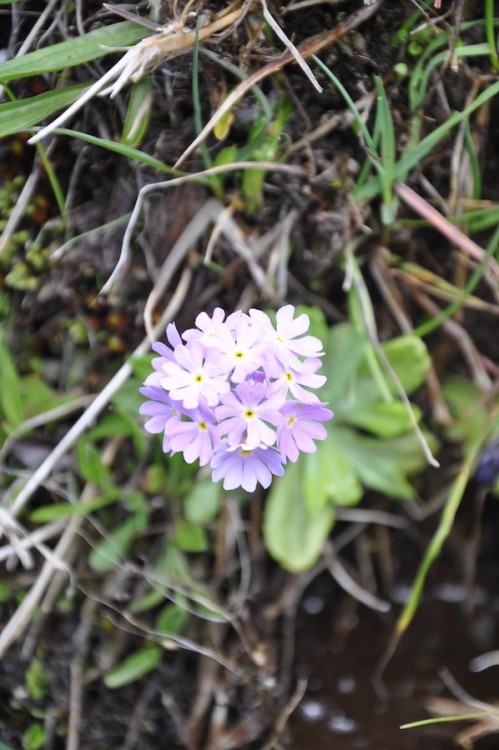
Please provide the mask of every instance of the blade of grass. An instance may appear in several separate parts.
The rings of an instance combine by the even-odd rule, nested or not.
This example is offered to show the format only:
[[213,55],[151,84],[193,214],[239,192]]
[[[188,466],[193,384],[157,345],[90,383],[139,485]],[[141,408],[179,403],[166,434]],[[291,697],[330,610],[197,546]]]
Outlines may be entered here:
[[[410,170],[422,161],[426,155],[430,153],[441,140],[450,133],[453,128],[471,115],[477,109],[499,93],[499,81],[496,81],[477,97],[470,106],[460,112],[456,112],[401,157],[394,167],[394,181],[405,181]],[[379,176],[375,175],[357,190],[354,193],[355,200],[360,201],[371,199],[380,193],[381,188]]]
[[[422,74],[419,89],[418,91],[414,91],[411,100],[411,109],[414,111],[418,109],[427,93],[430,79],[432,74],[436,67],[446,62],[448,58],[448,50],[444,50],[432,58]],[[478,44],[456,47],[454,51],[456,58],[460,59],[470,57],[486,56],[490,54],[490,45],[487,43],[478,43]]]
[[490,49],[490,58],[492,65],[496,71],[499,71],[499,60],[497,52],[494,23],[495,23],[494,19],[495,5],[494,0],[485,0],[485,22],[486,36]]
[[428,572],[433,563],[439,555],[445,542],[449,535],[457,512],[477,458],[483,445],[486,441],[487,435],[482,435],[471,442],[468,447],[461,467],[452,487],[442,513],[439,525],[427,549],[419,568],[412,586],[409,598],[402,611],[396,624],[393,638],[397,644],[406,631],[410,624],[418,607]]
[[[375,143],[366,125],[353,100],[343,85],[332,71],[316,55],[312,55],[311,58],[321,69],[331,81],[341,94],[353,115],[367,147],[373,157],[377,156]],[[379,156],[378,161],[379,164]]]
[[483,712],[476,712],[474,713],[464,714],[455,716],[437,717],[413,722],[399,726],[401,730],[409,729],[436,724],[442,723],[474,720],[489,717],[491,713]]
[[380,131],[381,160],[383,169],[380,173],[380,179],[382,186],[382,194],[383,202],[381,208],[381,217],[383,225],[390,225],[394,222],[396,215],[398,201],[393,197],[393,172],[396,155],[396,149],[393,122],[389,105],[382,80],[379,76],[375,76],[375,81],[378,97],[377,119],[379,119]]
[[136,43],[152,32],[130,22],[122,22],[91,31],[84,35],[28,53],[22,57],[10,60],[0,65],[0,83],[4,83],[18,79],[62,70],[79,65],[109,54],[117,52],[120,48],[127,47]]
[[140,162],[159,171],[174,177],[182,176],[184,173],[178,170],[175,170],[146,153],[125,144],[112,141],[78,131],[64,128],[57,128],[54,132],[61,135],[65,135],[79,139],[88,143],[113,152],[132,160]]
[[43,164],[58,207],[58,209],[63,220],[65,225],[68,217],[65,197],[60,183],[49,157],[46,149],[39,143],[37,146],[38,153]]
[[[192,88],[192,96],[196,134],[197,136],[202,132],[203,128],[199,87],[199,19],[196,28],[195,41],[193,51]],[[215,195],[220,199],[223,197],[223,190],[222,183],[218,175],[213,175],[208,179]],[[212,168],[213,164],[208,148],[204,140],[200,145],[200,152],[206,169]]]
[[67,88],[43,93],[27,99],[10,101],[0,104],[0,138],[24,131],[39,123],[57,111],[63,109],[76,100],[87,87],[84,83]]

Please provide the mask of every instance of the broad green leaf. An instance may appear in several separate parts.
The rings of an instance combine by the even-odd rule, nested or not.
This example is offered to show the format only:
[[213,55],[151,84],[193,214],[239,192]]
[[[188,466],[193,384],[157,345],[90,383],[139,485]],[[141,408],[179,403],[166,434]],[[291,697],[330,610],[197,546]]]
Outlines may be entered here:
[[314,514],[320,511],[325,507],[328,497],[328,479],[329,475],[328,466],[328,455],[322,450],[318,450],[314,453],[303,455],[299,459],[302,471],[302,479],[303,501],[307,510],[310,514]]
[[162,608],[155,620],[155,630],[165,635],[182,633],[189,618],[189,613],[182,607],[176,604],[169,604]]
[[105,685],[109,688],[118,688],[131,683],[147,674],[157,667],[161,661],[163,650],[159,645],[148,645],[132,653],[119,665],[107,674],[104,678]]
[[70,404],[74,397],[74,394],[70,392],[59,393],[44,382],[39,374],[33,373],[22,377],[20,387],[25,417],[28,418],[35,416],[64,404]]
[[[382,344],[383,350],[388,360],[395,371],[406,393],[410,394],[423,384],[431,364],[430,358],[425,344],[419,337],[408,335],[395,338]],[[363,399],[365,389],[371,388],[372,379],[367,362],[363,361],[359,369],[358,377],[359,377],[358,387],[359,399]],[[398,390],[389,373],[386,373],[386,381],[393,394],[398,396]],[[379,366],[384,367],[381,361]]]
[[470,380],[456,376],[446,378],[441,389],[448,404],[455,421],[447,430],[449,437],[455,440],[473,440],[481,435],[485,435],[488,429],[490,420],[487,410],[483,402],[483,394]]
[[205,531],[202,527],[184,520],[178,520],[175,525],[175,539],[180,549],[186,552],[202,552],[208,550],[208,544]]
[[349,323],[340,323],[331,328],[327,343],[324,367],[324,373],[328,379],[327,384],[323,389],[324,397],[331,403],[336,414],[340,414],[343,402],[354,399],[354,393],[356,374],[361,361],[364,357],[365,337]]
[[147,523],[143,516],[134,516],[126,521],[120,526],[107,534],[94,548],[89,557],[89,562],[92,569],[98,572],[107,572],[116,567],[126,554],[136,534],[145,530]]
[[287,468],[284,476],[275,480],[266,502],[264,513],[263,530],[266,546],[270,554],[284,567],[293,572],[301,572],[311,567],[320,556],[326,539],[333,526],[335,515],[332,506],[327,506],[317,513],[311,514],[306,507],[303,496],[302,483],[302,474],[299,464],[290,464]]
[[345,451],[356,470],[360,479],[365,486],[399,499],[412,499],[415,495],[415,490],[406,478],[402,468],[394,458],[390,441],[383,441],[379,439],[366,437],[351,430],[340,428]]
[[[65,108],[75,101],[88,86],[84,85],[76,85],[67,88],[46,92],[30,98],[0,104],[0,138],[26,130],[41,122],[54,113]],[[0,74],[3,69],[0,64]]]
[[184,512],[186,520],[194,524],[205,524],[214,520],[219,512],[221,499],[220,487],[210,479],[203,479],[196,482],[186,498],[184,504]]
[[121,22],[91,31],[82,36],[36,50],[25,55],[5,62],[0,65],[0,84],[17,79],[66,69],[112,53],[122,53],[121,48],[133,45],[152,33],[140,25],[127,22]]
[[[391,438],[402,434],[412,429],[412,422],[404,404],[398,400],[390,403],[379,402],[368,404],[359,404],[346,407],[342,412],[342,422],[365,430],[383,438]],[[419,422],[420,416],[419,409],[413,405],[413,410]]]
[[341,433],[336,431],[333,426],[330,431],[327,439],[318,443],[316,452],[303,455],[300,459],[303,469],[303,483],[304,501],[309,512],[313,514],[323,509],[328,501],[337,506],[347,506],[356,505],[362,497],[363,490],[355,469],[344,450],[341,441]]
[[[319,443],[317,452],[324,457],[322,464],[326,466],[327,482],[327,499],[333,506],[354,506],[362,499],[363,491],[355,466],[344,448],[342,440],[343,428],[336,430],[334,423],[330,429],[327,439]],[[308,457],[304,460],[307,464]]]

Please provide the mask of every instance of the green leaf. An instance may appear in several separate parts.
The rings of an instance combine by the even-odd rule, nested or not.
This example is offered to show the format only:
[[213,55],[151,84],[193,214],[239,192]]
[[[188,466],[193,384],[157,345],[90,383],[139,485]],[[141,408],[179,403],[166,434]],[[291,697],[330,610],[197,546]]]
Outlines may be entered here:
[[24,733],[22,739],[22,746],[23,750],[41,750],[45,745],[45,740],[46,740],[44,728],[41,723],[35,723],[30,725],[28,729]]
[[117,528],[107,534],[93,549],[89,557],[89,563],[93,570],[100,572],[108,572],[117,566],[125,556],[136,534],[144,531],[147,526],[147,519],[140,515],[130,518]]
[[469,380],[457,376],[447,377],[443,384],[442,391],[445,399],[448,404],[455,421],[447,430],[449,437],[454,440],[471,441],[485,434],[489,428],[490,418],[483,402],[483,393]]
[[318,450],[314,453],[308,454],[300,456],[300,468],[303,473],[302,485],[303,491],[303,501],[307,510],[310,514],[314,514],[323,510],[327,502],[328,496],[328,456],[323,450]]
[[[345,450],[343,445],[342,436],[345,428],[337,429],[333,423],[326,440],[319,443],[317,452],[323,456],[323,464],[326,468],[327,500],[335,506],[354,506],[362,499],[363,489],[354,464]],[[304,461],[308,464],[308,455]]]
[[[399,499],[412,499],[415,495],[415,491],[404,475],[404,471],[394,456],[392,442],[363,436],[351,430],[340,428],[342,441],[346,452],[359,477],[363,484],[370,488]],[[423,455],[418,443],[419,454]]]
[[129,655],[120,665],[108,673],[104,678],[105,685],[109,688],[118,688],[131,683],[139,679],[150,672],[158,666],[162,657],[163,649],[157,645],[150,645],[142,648]]
[[[368,404],[358,404],[346,407],[342,412],[342,423],[346,423],[372,433],[382,438],[391,438],[402,434],[412,429],[412,423],[406,407],[401,401],[389,402],[391,403],[379,402]],[[413,405],[413,410],[419,422],[420,416],[419,409]]]
[[188,552],[202,552],[208,550],[208,544],[205,531],[202,527],[184,520],[178,520],[175,525],[175,540],[181,550]]
[[101,487],[109,487],[111,483],[111,478],[109,470],[104,466],[100,452],[93,444],[87,434],[78,441],[76,448],[76,456],[79,470],[86,481]]
[[219,486],[210,479],[203,479],[196,482],[186,498],[184,504],[184,511],[186,520],[194,524],[205,524],[214,520],[217,516],[220,508],[221,496]]
[[21,392],[21,383],[15,365],[14,361],[7,346],[6,346],[3,333],[0,332],[0,417],[4,418],[9,428],[14,428],[24,421],[24,410]]
[[[395,181],[400,180],[404,181],[412,168],[421,163],[425,156],[429,154],[441,140],[450,134],[451,130],[463,121],[468,119],[473,112],[494,97],[499,94],[499,81],[496,81],[475,98],[471,104],[462,111],[454,113],[439,126],[433,129],[426,137],[406,151],[394,166],[393,177]],[[376,175],[354,192],[354,199],[360,202],[372,198],[381,191],[380,177]]]
[[153,99],[152,94],[152,82],[150,78],[144,78],[132,86],[126,114],[123,126],[121,141],[124,144],[131,147],[136,147],[141,143],[147,131],[149,124]]
[[155,621],[155,630],[165,635],[182,633],[189,619],[189,613],[179,605],[175,604],[169,604],[161,609]]
[[323,509],[328,502],[338,506],[347,506],[356,505],[362,497],[363,490],[354,467],[343,449],[339,434],[333,425],[327,439],[318,443],[316,452],[303,455],[300,459],[303,469],[303,489],[305,505],[309,512],[313,514]]
[[[90,144],[118,154],[128,159],[137,161],[166,174],[177,177],[182,175],[183,173],[173,169],[159,160],[148,154],[139,150],[126,145],[71,129],[63,128],[57,128],[53,131],[58,134],[76,138]],[[199,180],[199,184],[207,184],[208,178],[204,178],[200,175]]]
[[70,503],[55,503],[37,508],[30,513],[29,517],[32,522],[41,524],[76,515],[84,515],[89,514],[106,506],[117,501],[121,494],[119,488],[112,488],[99,497],[91,501],[76,504]]
[[30,663],[25,675],[25,683],[28,694],[35,700],[42,700],[47,693],[50,685],[48,677],[43,664],[39,659],[33,658]]
[[[30,98],[0,104],[0,138],[26,130],[41,122],[55,112],[65,108],[75,101],[88,86],[81,84],[62,89],[46,92]],[[0,74],[3,69],[0,64]]]
[[70,403],[74,398],[74,394],[70,392],[59,393],[44,382],[39,374],[33,373],[23,377],[21,380],[21,396],[23,403],[24,413],[26,418],[32,417],[62,405]]
[[[395,338],[382,344],[383,350],[388,360],[395,371],[406,393],[411,394],[424,383],[426,376],[431,365],[431,361],[425,344],[420,338],[412,335],[408,335]],[[359,368],[358,392],[362,398],[364,391],[372,387],[372,378],[367,361],[363,361]],[[389,373],[386,374],[386,381],[392,393],[398,396],[398,390]]]
[[91,31],[82,36],[36,50],[25,55],[5,62],[0,65],[0,84],[17,79],[67,69],[112,53],[120,53],[119,48],[133,45],[152,33],[145,28],[130,22],[122,22]]
[[332,506],[326,506],[321,511],[311,514],[305,504],[302,492],[302,472],[299,464],[291,464],[287,468],[284,476],[275,480],[267,500],[264,512],[263,530],[266,546],[269,552],[282,566],[295,573],[303,571],[311,567],[320,556],[326,539],[333,526],[335,515]]
[[325,396],[334,406],[335,413],[338,414],[343,402],[353,398],[357,370],[364,356],[365,348],[365,337],[349,323],[340,323],[331,328],[327,343],[324,367],[324,373],[329,380],[323,390]]

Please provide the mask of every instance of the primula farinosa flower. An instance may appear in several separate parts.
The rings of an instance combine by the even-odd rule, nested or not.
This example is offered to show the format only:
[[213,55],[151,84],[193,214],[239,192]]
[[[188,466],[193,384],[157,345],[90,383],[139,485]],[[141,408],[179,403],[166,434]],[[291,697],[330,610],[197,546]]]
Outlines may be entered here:
[[209,351],[199,342],[194,340],[191,345],[178,345],[173,352],[173,361],[165,361],[161,368],[162,376],[160,380],[160,385],[169,392],[174,400],[182,401],[184,407],[189,409],[198,407],[201,397],[205,398],[209,406],[215,406],[219,403],[220,395],[228,391],[230,387],[223,373],[224,367],[214,358],[208,359]]
[[182,452],[187,463],[192,463],[197,459],[202,467],[209,463],[213,456],[215,443],[218,443],[215,427],[216,423],[214,415],[208,407],[200,405],[198,409],[190,411],[184,415],[187,419],[183,420],[180,416],[169,420],[164,430],[165,434],[169,439],[169,448],[173,453]]
[[314,440],[321,440],[326,438],[326,429],[321,423],[332,418],[332,412],[321,403],[311,404],[304,404],[297,401],[288,401],[282,408],[282,420],[278,428],[278,438],[282,456],[293,462],[297,460],[300,452],[310,453],[316,450]]
[[241,445],[234,447],[228,447],[222,444],[214,454],[211,464],[213,470],[212,475],[213,481],[224,480],[223,485],[226,490],[234,489],[240,486],[250,492],[254,491],[258,482],[266,489],[271,483],[273,475],[281,477],[284,472],[283,464],[284,460],[279,453],[263,446],[251,449]]
[[287,461],[295,462],[301,452],[309,453],[316,450],[316,441],[325,439],[327,433],[323,423],[334,416],[314,391],[324,385],[326,377],[318,373],[323,353],[321,341],[307,333],[311,322],[306,314],[296,315],[293,305],[286,305],[277,311],[275,328],[266,313],[252,308],[248,314],[237,311],[226,317],[222,308],[216,308],[211,316],[200,312],[195,321],[195,327],[180,334],[172,323],[166,329],[168,344],[154,343],[153,371],[147,378],[141,392],[146,399],[139,412],[148,418],[144,427],[150,433],[163,435],[163,450],[172,454],[180,452],[188,463],[199,460],[201,466],[210,465],[213,481],[223,480],[223,487],[229,490],[239,487],[252,492],[258,483],[266,489],[274,476],[282,476]]
[[281,414],[279,410],[285,401],[281,392],[267,399],[269,387],[261,383],[251,384],[244,382],[236,386],[235,391],[221,396],[222,404],[215,409],[216,418],[220,421],[218,432],[220,436],[227,435],[227,441],[230,446],[235,446],[243,444],[248,448],[254,448],[272,445],[276,439],[275,431],[269,427],[267,423],[277,426],[281,420]]

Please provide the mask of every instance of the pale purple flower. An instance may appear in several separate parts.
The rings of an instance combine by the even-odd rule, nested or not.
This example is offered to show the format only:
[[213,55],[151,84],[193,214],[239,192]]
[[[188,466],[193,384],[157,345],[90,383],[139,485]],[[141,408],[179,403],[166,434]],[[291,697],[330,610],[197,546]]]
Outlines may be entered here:
[[262,366],[262,333],[261,326],[252,324],[248,316],[241,314],[233,322],[233,326],[220,326],[216,339],[212,339],[207,345],[212,350],[216,350],[217,359],[225,372],[229,373],[232,381],[236,383],[242,382],[250,375]]
[[144,426],[147,431],[152,434],[156,434],[163,433],[163,452],[169,452],[170,448],[170,439],[165,432],[167,424],[173,419],[180,415],[179,403],[172,400],[168,394],[161,388],[153,386],[145,386],[140,389],[141,394],[150,399],[142,404],[139,411],[141,415],[151,417],[146,422]]
[[224,326],[225,313],[223,309],[216,307],[211,318],[207,313],[202,312],[196,317],[195,322],[196,328],[186,330],[183,334],[183,338],[186,342],[190,342],[196,339],[200,340],[204,345],[209,345],[210,340],[216,340],[219,334],[220,329]]
[[281,394],[276,394],[267,399],[267,387],[261,383],[252,384],[245,382],[237,385],[234,392],[230,392],[221,396],[221,405],[215,408],[215,414],[220,423],[218,430],[221,437],[227,435],[228,445],[233,446],[243,443],[249,448],[255,448],[261,445],[272,445],[276,438],[276,433],[267,423],[278,425],[281,420],[281,414],[280,409],[285,401]]
[[211,463],[213,481],[223,480],[224,489],[231,490],[240,486],[248,492],[253,492],[256,488],[257,483],[266,488],[270,485],[273,476],[282,476],[284,472],[283,460],[277,451],[271,448],[259,447],[251,449],[241,445],[229,447],[223,444],[215,453]]
[[172,419],[166,424],[165,434],[170,438],[170,449],[173,453],[182,452],[187,463],[191,463],[199,459],[200,467],[208,464],[213,456],[214,448],[219,442],[215,428],[215,418],[210,409],[201,405],[198,409],[188,412],[188,420]]
[[316,451],[315,441],[326,438],[324,422],[332,417],[332,412],[323,405],[314,391],[323,385],[327,378],[317,373],[321,366],[322,346],[318,339],[307,334],[310,322],[306,314],[296,315],[293,305],[287,305],[277,311],[275,329],[266,313],[252,309],[249,314],[237,311],[227,316],[221,308],[215,308],[211,316],[200,312],[195,321],[195,327],[180,335],[173,323],[167,329],[168,344],[158,343],[152,347],[158,356],[153,359],[153,371],[147,378],[141,392],[147,399],[139,411],[148,418],[145,427],[148,432],[163,434],[163,451],[173,453],[181,452],[188,463],[199,460],[201,466],[211,465],[213,482],[222,479],[226,490],[240,486],[251,492],[259,482],[264,488],[270,485],[273,476],[281,476],[287,460],[295,462],[301,452]]
[[196,408],[199,404],[201,398],[204,397],[209,406],[214,406],[219,403],[220,395],[229,391],[230,386],[226,379],[221,373],[220,364],[215,361],[211,361],[206,358],[206,349],[195,340],[189,345],[178,345],[174,351],[175,361],[166,361],[163,365],[160,383],[163,388],[171,393],[172,398],[183,402],[184,407],[188,409]]
[[174,323],[167,324],[166,335],[171,348],[161,342],[154,342],[151,349],[161,356],[152,360],[152,364],[155,369],[160,369],[164,360],[171,361],[175,360],[173,351],[178,345],[182,344],[182,340]]
[[276,328],[274,329],[268,317],[261,311],[254,309],[250,310],[251,319],[260,323],[266,332],[268,340],[267,353],[272,359],[276,359],[286,366],[292,366],[299,370],[302,363],[299,357],[315,357],[323,355],[322,344],[318,338],[309,335],[303,336],[310,326],[309,316],[303,313],[294,318],[295,306],[287,305],[278,310],[276,314]]
[[326,383],[326,377],[321,375],[317,375],[316,371],[320,368],[322,364],[320,360],[315,358],[307,358],[300,369],[296,369],[290,366],[286,367],[280,363],[276,363],[270,370],[272,374],[272,392],[282,391],[285,395],[289,391],[295,399],[299,400],[305,403],[318,403],[319,399],[317,395],[310,391],[306,390],[305,386],[309,388],[320,388]]
[[288,459],[292,462],[296,462],[300,452],[311,453],[316,451],[315,440],[322,440],[326,438],[327,434],[325,427],[320,423],[332,419],[333,413],[322,404],[305,404],[295,401],[287,401],[281,410],[282,421],[277,430],[277,445],[284,460]]

